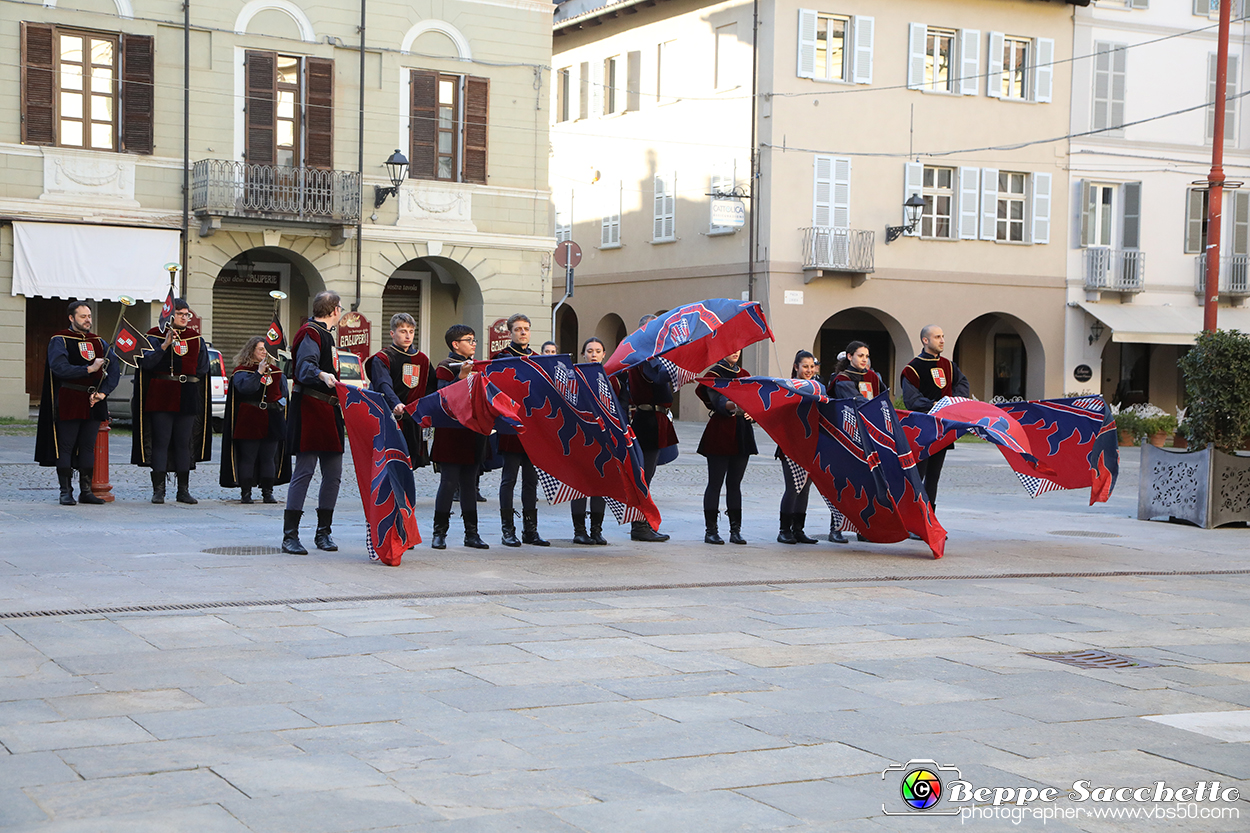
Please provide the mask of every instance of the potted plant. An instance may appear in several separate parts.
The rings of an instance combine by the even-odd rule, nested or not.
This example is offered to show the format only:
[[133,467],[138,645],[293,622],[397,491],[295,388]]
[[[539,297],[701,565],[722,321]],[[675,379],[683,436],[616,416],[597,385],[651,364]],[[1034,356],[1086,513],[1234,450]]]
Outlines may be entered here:
[[[1237,452],[1250,430],[1250,335],[1233,330],[1199,333],[1194,346],[1178,363],[1185,377],[1187,407],[1181,421],[1189,450],[1182,452],[1143,445],[1139,487],[1139,519],[1164,518],[1188,521],[1208,529],[1236,522],[1250,522],[1250,455]],[[1163,426],[1162,422],[1138,425],[1140,429]]]
[[1132,407],[1125,408],[1111,407],[1118,434],[1120,446],[1133,446],[1138,444],[1138,438],[1141,432],[1141,422],[1139,417]]
[[1180,408],[1177,412],[1177,425],[1173,440],[1173,448],[1180,450],[1184,450],[1188,448],[1188,427],[1185,421],[1186,409]]
[[1139,435],[1145,437],[1150,444],[1160,448],[1164,447],[1168,438],[1178,425],[1177,418],[1158,407],[1149,403],[1133,406],[1139,419],[1138,428]]

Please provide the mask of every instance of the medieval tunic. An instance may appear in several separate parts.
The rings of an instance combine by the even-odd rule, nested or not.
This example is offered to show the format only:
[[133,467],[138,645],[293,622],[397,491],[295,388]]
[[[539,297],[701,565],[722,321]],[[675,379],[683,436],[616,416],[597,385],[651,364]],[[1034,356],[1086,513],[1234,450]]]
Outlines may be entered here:
[[[220,485],[229,488],[238,487],[240,471],[249,471],[260,477],[273,476],[276,483],[283,484],[290,480],[290,457],[285,452],[287,396],[287,378],[276,368],[260,375],[256,362],[236,367],[231,374],[223,423]],[[244,460],[247,455],[263,454],[273,454],[269,465],[263,465],[257,460]],[[272,468],[272,475],[264,473]]]
[[886,389],[883,381],[879,374],[870,368],[861,371],[849,366],[835,375],[831,382],[834,388],[834,397],[842,399],[851,398],[870,400],[874,398]]
[[[501,454],[512,453],[524,455],[526,452],[518,436],[514,434],[499,434],[498,439],[498,449]],[[522,357],[536,355],[528,346],[523,347],[513,342],[493,356],[492,359],[515,357]]]
[[678,445],[678,439],[670,417],[670,411],[673,401],[673,393],[670,380],[662,368],[648,362],[631,368],[627,374],[627,392],[631,417],[631,425],[643,451],[655,451]]
[[324,324],[311,318],[298,331],[292,343],[294,358],[294,383],[287,415],[287,454],[294,455],[307,452],[340,453],[344,451],[344,424],[336,389],[325,384],[319,377],[320,372],[328,373],[338,379],[339,367],[336,340]]
[[[372,356],[366,362],[366,372],[374,389],[382,394],[391,410],[397,405],[409,405],[431,391],[429,359],[414,347],[407,352],[394,345],[390,345]],[[421,427],[407,415],[399,417],[399,424],[408,448],[411,465],[414,469],[428,465],[429,455]]]
[[928,412],[936,401],[946,396],[969,397],[970,386],[966,378],[952,362],[944,357],[931,355],[923,351],[905,366],[901,374],[904,405],[908,410]]
[[88,366],[98,358],[107,358],[111,348],[99,335],[69,329],[55,333],[49,342],[40,406],[35,452],[35,459],[41,466],[88,469],[93,468],[95,436],[100,423],[108,419],[107,406],[103,400],[93,406],[89,403],[91,394],[97,392],[107,395],[115,389],[119,381],[120,363],[115,357],[105,362],[106,366],[93,373],[88,373]]
[[[696,453],[705,456],[738,456],[753,455],[758,453],[751,422],[741,410],[732,415],[726,408],[730,400],[714,388],[700,385],[695,393],[711,412]],[[719,378],[740,378],[748,375],[745,369],[720,361],[709,370],[706,375]]]
[[[170,324],[175,336],[167,351],[163,346],[165,334],[156,326],[146,333],[150,349],[140,360],[136,373],[132,403],[133,432],[132,463],[166,472],[172,458],[175,472],[195,468],[195,463],[210,460],[212,435],[209,388],[209,355],[201,335],[194,328],[179,329]],[[167,448],[161,449],[164,424],[173,420]]]
[[[487,447],[487,436],[465,428],[440,428],[435,429],[430,455],[432,461],[441,464],[478,466],[485,458]],[[474,360],[451,353],[437,367],[435,373],[435,388],[440,389],[459,381],[459,367],[452,368],[452,364]]]

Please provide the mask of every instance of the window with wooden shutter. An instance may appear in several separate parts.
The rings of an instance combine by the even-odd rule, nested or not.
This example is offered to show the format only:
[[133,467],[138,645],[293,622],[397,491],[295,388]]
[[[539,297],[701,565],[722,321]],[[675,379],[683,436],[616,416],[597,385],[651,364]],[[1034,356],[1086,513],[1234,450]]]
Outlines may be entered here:
[[55,97],[56,86],[55,73],[56,64],[53,27],[45,24],[21,22],[22,40],[22,108],[21,141],[27,144],[52,145],[56,142],[55,120],[56,116]]
[[413,69],[410,75],[410,91],[411,95],[410,120],[411,149],[410,156],[410,177],[418,179],[434,179],[436,175],[437,157],[437,124],[436,120],[438,73]]
[[467,76],[465,80],[464,153],[463,181],[481,184],[487,183],[487,158],[489,103],[489,78]]
[[121,134],[121,149],[127,152],[141,154],[151,154],[154,150],[154,43],[153,37],[127,34],[122,36]]
[[305,149],[304,164],[310,167],[329,170],[333,168],[333,114],[334,60],[310,57],[305,59]]
[[245,84],[246,88],[245,111],[245,158],[248,164],[271,165],[276,164],[276,74],[277,56],[275,52],[254,51],[250,50],[245,53]]

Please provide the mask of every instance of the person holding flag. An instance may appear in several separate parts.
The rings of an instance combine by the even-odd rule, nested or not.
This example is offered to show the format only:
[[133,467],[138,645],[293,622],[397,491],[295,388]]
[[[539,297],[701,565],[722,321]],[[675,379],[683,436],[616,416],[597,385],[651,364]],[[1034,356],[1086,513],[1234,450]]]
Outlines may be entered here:
[[[928,413],[937,401],[945,397],[970,397],[970,387],[967,379],[952,361],[942,356],[944,349],[944,333],[939,326],[931,324],[921,328],[922,351],[904,367],[901,374],[902,394],[906,410]],[[943,448],[917,463],[917,472],[923,481],[931,505],[935,507],[939,480],[948,448]]]
[[273,489],[276,483],[287,483],[290,479],[290,459],[284,450],[286,427],[287,386],[285,377],[266,349],[267,338],[253,336],[234,358],[234,369],[231,374],[223,423],[220,485],[225,488],[240,488],[242,504],[253,504],[252,489],[259,482],[263,504],[277,504]]
[[410,315],[402,312],[394,314],[390,321],[390,333],[392,344],[370,357],[365,364],[367,377],[371,380],[371,388],[382,394],[399,424],[407,445],[411,467],[415,469],[429,464],[429,456],[421,427],[405,414],[406,406],[418,400],[429,392],[429,358],[415,347],[416,320]]
[[887,388],[880,375],[871,369],[869,348],[866,343],[858,340],[848,343],[845,352],[840,357],[831,380],[834,391],[833,396],[840,399],[851,398],[866,401],[874,398]]
[[[738,406],[714,388],[702,385],[695,392],[710,412],[697,452],[707,458],[708,480],[703,499],[705,523],[705,544],[724,545],[718,533],[719,501],[722,483],[725,487],[731,544],[747,544],[741,534],[742,512],[741,484],[750,456],[758,453],[751,419]],[[740,378],[749,375],[740,365],[741,350],[737,350],[715,364],[707,372],[707,376],[719,378]]]
[[189,473],[196,463],[211,459],[211,423],[208,385],[209,355],[201,334],[190,325],[193,313],[183,298],[166,299],[161,316],[162,325],[149,329],[145,353],[138,361],[131,411],[135,422],[132,449],[132,464],[151,468],[154,504],[164,504],[166,475],[172,465],[177,477],[176,501],[195,505],[198,501],[189,493]]
[[[784,490],[780,506],[780,528],[777,541],[784,544],[814,544],[819,542],[805,533],[806,514],[812,481],[801,468],[786,457],[779,446],[774,456],[781,461],[784,481]],[[817,379],[817,367],[814,355],[807,351],[801,350],[796,353],[792,367],[791,378],[810,382],[817,396],[825,394],[824,386]],[[846,539],[831,526],[830,540],[846,544]]]
[[[67,309],[69,327],[53,335],[48,345],[35,448],[35,460],[42,466],[56,468],[60,490],[59,504],[71,506],[78,502],[95,506],[106,502],[92,494],[91,483],[94,470],[96,440],[101,423],[109,418],[105,400],[119,382],[120,362],[109,360],[111,346],[92,330],[92,309],[86,301],[72,301]],[[72,481],[73,469],[79,470],[79,498],[74,500]]]
[[[501,519],[502,544],[515,548],[523,543],[539,546],[549,546],[549,541],[543,539],[538,532],[537,490],[538,480],[537,471],[517,436],[505,434],[499,437],[499,450],[504,459],[499,492]],[[509,345],[494,355],[491,359],[536,355],[529,346],[531,323],[525,314],[515,313],[506,320],[512,339]],[[522,537],[518,541],[515,528],[514,497],[518,471],[522,480]]]
[[[604,497],[592,496],[589,500],[590,529],[588,535],[586,522],[587,514],[587,498],[576,498],[570,502],[574,533],[573,542],[582,545],[606,545],[607,541],[602,534],[603,525],[606,509],[606,501]],[[602,363],[606,355],[606,348],[602,341],[596,337],[589,337],[584,344],[581,357],[583,362]]]
[[317,507],[316,548],[326,551],[338,551],[331,536],[333,515],[341,482],[345,432],[345,425],[337,389],[339,374],[337,342],[333,332],[343,314],[340,295],[322,290],[313,299],[313,316],[297,332],[291,346],[294,353],[293,388],[287,415],[287,450],[295,459],[285,507],[282,551],[289,554],[304,555],[308,552],[299,539],[299,528],[307,493],[314,471],[320,466],[321,484]]
[[[476,486],[479,468],[487,453],[487,436],[465,428],[436,427],[430,457],[439,467],[440,481],[435,501],[432,548],[445,549],[454,495],[458,493],[464,530],[464,546],[486,550],[490,547],[481,539],[478,529]],[[470,327],[458,324],[450,327],[444,335],[450,353],[437,367],[435,373],[435,389],[441,389],[471,375],[476,347],[475,331]]]
[[[678,440],[670,415],[674,394],[671,378],[664,368],[653,361],[646,361],[627,370],[625,391],[630,415],[630,422],[643,454],[644,468],[648,488],[652,482],[662,450],[676,447]],[[663,542],[669,540],[669,536],[654,529],[643,519],[631,523],[631,540],[646,542]],[[641,317],[638,325],[640,329],[658,317],[648,314]]]

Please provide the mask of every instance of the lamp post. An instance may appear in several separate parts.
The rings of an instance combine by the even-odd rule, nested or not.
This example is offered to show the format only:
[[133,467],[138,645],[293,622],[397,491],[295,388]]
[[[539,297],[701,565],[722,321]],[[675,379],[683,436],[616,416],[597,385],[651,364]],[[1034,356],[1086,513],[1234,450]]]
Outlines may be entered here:
[[1226,1],[1219,4],[1219,18],[1213,129],[1212,165],[1208,179],[1209,187],[1207,213],[1208,242],[1206,248],[1203,326],[1204,331],[1215,331],[1217,327],[1222,209],[1222,196],[1225,183],[1225,175],[1222,165],[1225,125],[1226,94],[1231,2]]
[[919,223],[926,203],[923,197],[914,192],[903,204],[906,225],[900,226],[886,226],[886,241],[887,245],[903,234],[908,234],[914,231]]
[[375,186],[375,208],[381,208],[388,196],[397,196],[399,188],[407,178],[409,167],[409,162],[397,148],[394,153],[384,163],[389,175],[393,187]]

